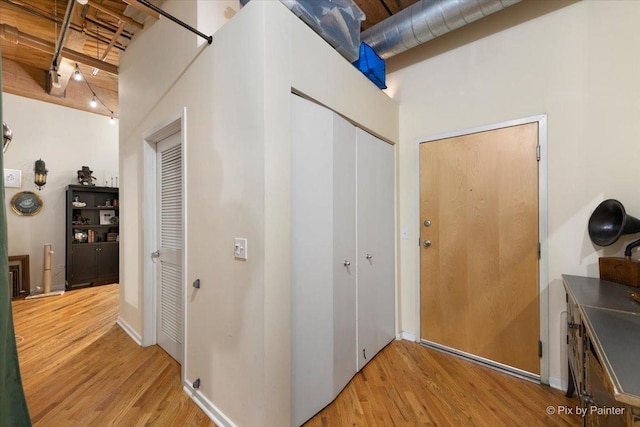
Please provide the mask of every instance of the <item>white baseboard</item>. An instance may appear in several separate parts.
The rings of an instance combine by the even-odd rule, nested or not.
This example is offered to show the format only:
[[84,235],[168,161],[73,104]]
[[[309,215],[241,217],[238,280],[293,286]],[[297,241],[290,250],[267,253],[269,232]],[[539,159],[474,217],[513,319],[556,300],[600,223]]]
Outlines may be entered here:
[[406,340],[415,342],[417,341],[416,338],[415,334],[410,333],[402,331],[397,337],[399,339]]
[[556,389],[560,390],[565,391],[567,390],[567,386],[561,379],[553,377],[549,377],[549,386]]
[[236,427],[236,425],[227,417],[211,402],[201,393],[195,390],[186,380],[183,384],[183,390],[205,413],[217,426],[224,427]]
[[129,324],[120,317],[119,316],[116,322],[138,345],[142,346],[142,342],[141,337]]

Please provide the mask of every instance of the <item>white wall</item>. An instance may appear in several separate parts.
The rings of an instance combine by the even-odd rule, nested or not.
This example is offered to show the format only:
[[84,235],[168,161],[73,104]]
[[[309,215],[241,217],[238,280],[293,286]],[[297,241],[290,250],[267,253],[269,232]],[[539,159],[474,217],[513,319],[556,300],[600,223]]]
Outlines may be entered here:
[[[124,272],[121,278],[120,319],[137,334],[143,334],[143,266],[148,257],[143,250],[143,203],[142,134],[186,109],[186,192],[187,290],[185,387],[199,377],[202,383],[195,396],[222,423],[249,426],[289,425],[290,412],[290,267],[290,95],[292,88],[313,97],[387,140],[398,140],[398,106],[277,1],[253,1],[214,34],[213,44],[198,46],[197,37],[174,24],[162,19],[140,33],[122,56],[120,70],[122,232]],[[193,22],[196,3],[176,0],[163,3],[163,8],[187,22]],[[246,262],[233,260],[233,237],[247,237],[249,258]],[[189,283],[199,277],[202,287],[195,293]],[[169,62],[167,71],[156,65]]]
[[597,259],[599,255],[621,255],[625,244],[619,243],[605,250],[592,246],[587,234],[587,224],[590,213],[605,198],[619,198],[631,214],[640,215],[640,202],[636,173],[640,159],[640,150],[637,139],[640,132],[640,57],[635,53],[640,42],[640,2],[617,1],[531,2],[521,3],[390,60],[389,90],[400,105],[399,183],[400,207],[399,224],[410,229],[410,238],[400,244],[401,302],[401,328],[412,334],[417,328],[416,297],[418,253],[414,240],[418,237],[416,141],[432,135],[548,113],[548,193],[549,253],[543,255],[549,261],[549,320],[550,382],[559,387],[561,378],[566,383],[565,327],[566,319],[561,273],[598,276]]
[[[8,229],[8,247],[10,255],[30,255],[30,282],[32,293],[43,286],[44,243],[52,243],[54,252],[52,263],[52,289],[64,289],[65,273],[65,220],[66,216],[65,187],[70,184],[77,184],[77,172],[84,164],[93,169],[97,185],[104,185],[107,180],[111,186],[111,177],[118,177],[118,123],[112,124],[107,117],[9,94],[3,93],[3,119],[13,131],[14,138],[4,157],[4,168],[22,170],[22,188],[5,188]],[[10,207],[11,198],[20,191],[33,191],[43,198],[43,209],[35,216],[28,217],[16,215]],[[33,169],[35,161],[42,157],[49,171],[46,185],[40,192],[33,183],[34,175]]]

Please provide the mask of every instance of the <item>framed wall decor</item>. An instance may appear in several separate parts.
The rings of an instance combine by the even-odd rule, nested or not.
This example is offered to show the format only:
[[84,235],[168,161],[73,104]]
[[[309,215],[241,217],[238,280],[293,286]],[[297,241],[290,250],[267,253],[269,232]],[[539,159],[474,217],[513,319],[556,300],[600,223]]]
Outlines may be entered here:
[[8,256],[9,274],[10,284],[12,291],[12,298],[26,297],[30,292],[30,280],[29,259],[29,255]]
[[19,215],[24,216],[32,216],[37,214],[42,209],[43,205],[43,201],[39,195],[30,191],[23,191],[14,195],[11,201],[11,207],[14,212]]
[[4,169],[4,184],[6,188],[21,188],[22,182],[22,171],[13,169]]

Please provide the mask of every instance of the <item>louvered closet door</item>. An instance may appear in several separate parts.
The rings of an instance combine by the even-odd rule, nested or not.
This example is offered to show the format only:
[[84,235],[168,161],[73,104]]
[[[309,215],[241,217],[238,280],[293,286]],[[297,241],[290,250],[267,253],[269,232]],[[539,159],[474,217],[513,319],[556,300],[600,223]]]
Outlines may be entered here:
[[182,363],[183,333],[183,301],[182,268],[183,232],[182,203],[182,185],[183,175],[182,166],[181,133],[177,133],[159,142],[157,148],[157,192],[158,210],[157,214],[158,226],[159,257],[157,264],[157,343],[178,362]]

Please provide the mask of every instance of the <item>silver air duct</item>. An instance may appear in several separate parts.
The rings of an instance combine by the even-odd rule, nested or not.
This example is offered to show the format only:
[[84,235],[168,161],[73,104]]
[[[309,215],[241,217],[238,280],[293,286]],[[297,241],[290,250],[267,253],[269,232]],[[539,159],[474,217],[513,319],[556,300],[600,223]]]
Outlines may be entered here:
[[403,52],[428,41],[521,1],[522,0],[419,0],[418,2],[368,29],[361,34],[361,39],[375,50],[378,55],[385,59]]
[[3,153],[5,153],[12,139],[13,134],[11,130],[5,122],[3,122],[3,133],[2,131],[3,139]]

